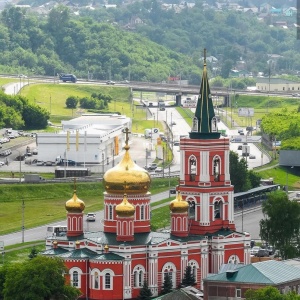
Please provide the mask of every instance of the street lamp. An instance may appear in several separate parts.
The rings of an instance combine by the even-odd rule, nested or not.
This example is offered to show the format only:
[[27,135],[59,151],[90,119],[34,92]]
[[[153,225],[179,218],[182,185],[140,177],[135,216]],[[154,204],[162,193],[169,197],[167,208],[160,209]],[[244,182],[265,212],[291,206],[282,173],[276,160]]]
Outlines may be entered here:
[[[289,175],[288,171],[288,167],[286,170],[286,189],[285,189],[288,196],[288,173]],[[295,167],[293,166],[289,167],[292,169]]]
[[20,150],[15,150],[18,152],[19,156],[18,155],[19,163],[19,183],[21,183],[21,154]]

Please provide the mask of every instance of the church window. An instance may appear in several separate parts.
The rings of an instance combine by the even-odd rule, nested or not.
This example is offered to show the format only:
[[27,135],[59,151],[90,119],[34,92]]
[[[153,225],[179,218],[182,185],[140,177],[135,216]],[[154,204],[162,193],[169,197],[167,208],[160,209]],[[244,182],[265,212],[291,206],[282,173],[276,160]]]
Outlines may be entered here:
[[189,267],[190,265],[191,267],[192,274],[195,280],[196,283],[197,279],[197,272],[198,264],[194,261],[190,261],[189,263]]
[[96,271],[94,274],[94,289],[99,289],[99,275]]
[[236,298],[241,298],[241,289],[240,288],[236,288]]
[[214,218],[216,219],[220,219],[221,217],[221,203],[220,201],[216,201],[214,204]]
[[189,212],[188,210],[189,214],[189,218],[191,219],[194,219],[195,217],[195,202],[193,201],[188,201],[189,205]]
[[109,220],[113,220],[113,209],[112,205],[109,205]]
[[165,264],[162,270],[163,279],[162,282],[163,283],[166,276],[169,276],[172,282],[172,287],[175,288],[176,288],[176,267],[172,263],[169,263]]
[[141,206],[140,209],[140,216],[141,220],[144,220],[144,206]]
[[144,282],[144,278],[145,270],[143,267],[139,266],[140,267],[135,267],[134,276],[134,287],[142,287]]
[[213,117],[211,123],[211,132],[217,132],[217,118],[215,117]]
[[195,116],[193,119],[193,123],[192,132],[198,132],[198,120]]
[[217,158],[214,158],[213,163],[213,171],[214,181],[219,181],[220,179],[220,161],[219,157],[215,157]]
[[111,289],[111,274],[109,273],[105,273],[105,289]]
[[195,181],[196,173],[197,160],[196,160],[195,156],[191,156],[189,160],[189,169],[190,177],[190,181]]
[[74,271],[72,275],[72,285],[75,287],[79,287],[79,278],[78,271]]

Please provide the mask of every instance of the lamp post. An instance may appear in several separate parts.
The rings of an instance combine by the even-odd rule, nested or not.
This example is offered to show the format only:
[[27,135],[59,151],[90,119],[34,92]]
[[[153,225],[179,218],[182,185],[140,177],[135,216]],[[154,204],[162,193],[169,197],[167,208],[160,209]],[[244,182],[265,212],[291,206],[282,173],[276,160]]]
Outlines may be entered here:
[[[286,192],[288,196],[288,173],[289,175],[288,170],[289,170],[287,167],[286,174]],[[293,169],[295,167],[292,166],[289,168]]]
[[22,199],[22,243],[24,243],[24,239],[25,227],[25,220],[24,216],[25,206],[24,199]]
[[21,175],[22,177],[21,172],[22,174],[21,165],[21,154],[20,150],[15,150],[18,152],[19,156],[18,155],[19,163],[19,183],[21,183]]

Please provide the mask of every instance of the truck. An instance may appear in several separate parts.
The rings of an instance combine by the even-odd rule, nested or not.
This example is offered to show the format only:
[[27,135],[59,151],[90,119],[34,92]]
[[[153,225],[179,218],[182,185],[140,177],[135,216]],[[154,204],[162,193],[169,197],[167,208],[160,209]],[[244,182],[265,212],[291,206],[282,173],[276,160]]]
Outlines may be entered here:
[[76,162],[72,160],[61,158],[59,155],[55,160],[54,164],[58,166],[75,166],[76,164]]
[[165,102],[163,100],[159,100],[158,102],[158,106],[160,111],[164,111],[165,109]]
[[78,82],[77,81],[77,77],[73,74],[60,74],[59,77],[59,79],[63,81],[64,82],[70,81],[74,83]]
[[24,174],[24,181],[27,183],[35,183],[40,182],[44,180],[39,174]]

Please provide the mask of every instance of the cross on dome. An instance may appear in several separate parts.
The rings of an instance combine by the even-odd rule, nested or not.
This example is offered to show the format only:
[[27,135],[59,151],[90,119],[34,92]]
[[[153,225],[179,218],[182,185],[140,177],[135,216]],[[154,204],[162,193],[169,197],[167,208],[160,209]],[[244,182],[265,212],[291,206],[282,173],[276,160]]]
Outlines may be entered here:
[[126,126],[125,133],[125,137],[126,135],[125,142],[126,146],[128,146],[129,136],[130,132],[131,133],[127,127]]

